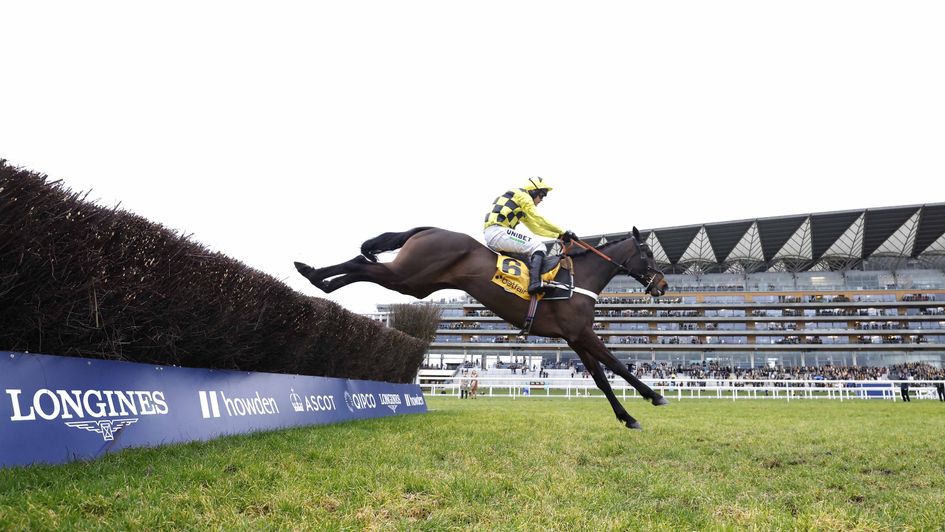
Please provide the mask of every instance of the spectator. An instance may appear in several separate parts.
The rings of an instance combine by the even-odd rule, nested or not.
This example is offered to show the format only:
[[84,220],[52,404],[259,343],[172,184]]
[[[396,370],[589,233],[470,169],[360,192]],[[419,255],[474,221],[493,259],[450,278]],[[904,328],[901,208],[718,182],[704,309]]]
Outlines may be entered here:
[[469,397],[474,399],[477,395],[479,383],[478,381],[479,375],[477,370],[473,370],[471,376],[469,387]]

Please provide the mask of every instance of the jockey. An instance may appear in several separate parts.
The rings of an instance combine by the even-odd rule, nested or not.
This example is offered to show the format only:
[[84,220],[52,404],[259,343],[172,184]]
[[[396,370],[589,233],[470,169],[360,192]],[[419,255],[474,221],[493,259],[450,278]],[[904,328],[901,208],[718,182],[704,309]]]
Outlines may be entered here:
[[529,295],[539,293],[543,290],[540,274],[541,265],[546,252],[544,244],[528,236],[513,230],[520,221],[536,235],[553,238],[558,238],[566,242],[578,237],[571,231],[565,231],[550,222],[537,213],[536,207],[552,189],[541,177],[533,177],[528,179],[524,187],[511,190],[496,199],[492,209],[485,217],[484,237],[487,245],[496,252],[512,252],[527,256],[530,276],[528,290]]

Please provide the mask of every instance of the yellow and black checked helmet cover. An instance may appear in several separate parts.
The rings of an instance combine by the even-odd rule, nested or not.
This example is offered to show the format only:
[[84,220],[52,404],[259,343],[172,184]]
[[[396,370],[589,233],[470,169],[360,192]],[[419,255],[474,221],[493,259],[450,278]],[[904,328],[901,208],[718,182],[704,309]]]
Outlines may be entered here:
[[542,177],[536,176],[530,177],[523,188],[523,189],[527,191],[536,190],[542,190],[546,193],[551,191],[552,188]]

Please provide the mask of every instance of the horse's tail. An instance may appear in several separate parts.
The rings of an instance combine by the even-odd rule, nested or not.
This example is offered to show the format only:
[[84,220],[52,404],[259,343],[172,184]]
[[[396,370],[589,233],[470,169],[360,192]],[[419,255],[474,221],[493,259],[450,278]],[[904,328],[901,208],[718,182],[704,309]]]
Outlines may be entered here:
[[377,261],[376,254],[382,252],[396,250],[404,245],[406,241],[418,233],[433,228],[431,227],[419,227],[403,232],[391,232],[385,233],[364,242],[361,247],[361,253],[364,257],[373,262]]

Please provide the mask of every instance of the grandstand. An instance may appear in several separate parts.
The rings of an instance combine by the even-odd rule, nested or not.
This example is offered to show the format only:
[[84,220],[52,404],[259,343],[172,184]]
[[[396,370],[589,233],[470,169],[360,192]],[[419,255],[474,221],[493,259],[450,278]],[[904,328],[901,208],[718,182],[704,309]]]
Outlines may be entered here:
[[[634,279],[616,276],[600,296],[596,309],[595,329],[613,353],[628,364],[658,366],[712,365],[737,369],[816,366],[883,367],[915,363],[941,368],[945,362],[945,203],[939,203],[722,222],[642,231],[669,283],[670,291],[658,300],[648,297]],[[508,363],[537,368],[568,368],[579,359],[561,340],[517,336],[518,331],[470,298],[438,303],[442,309],[441,325],[425,359],[426,366],[453,370],[465,362],[485,369]],[[615,233],[582,238],[595,246],[628,234]],[[558,244],[552,245],[552,252],[561,252]]]

